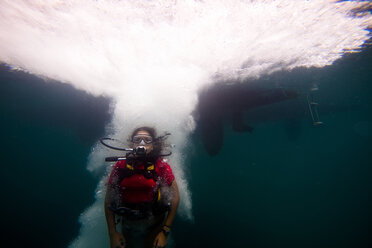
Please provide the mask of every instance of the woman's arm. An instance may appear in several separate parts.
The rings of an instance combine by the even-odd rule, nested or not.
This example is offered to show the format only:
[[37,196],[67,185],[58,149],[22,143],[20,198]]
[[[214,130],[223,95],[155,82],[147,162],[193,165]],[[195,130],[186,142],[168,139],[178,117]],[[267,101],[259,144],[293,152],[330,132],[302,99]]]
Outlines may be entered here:
[[105,199],[105,204],[104,204],[106,220],[109,234],[111,236],[112,233],[116,232],[115,217],[114,213],[109,209],[109,206],[114,193],[114,191],[111,186],[112,185],[108,185],[107,187]]
[[173,196],[173,197],[170,209],[168,213],[164,222],[162,230],[159,232],[155,238],[153,245],[156,248],[165,247],[167,243],[167,236],[164,231],[165,229],[170,232],[170,228],[176,215],[180,199],[178,187],[176,181],[174,180],[171,185],[171,189]]
[[170,228],[176,215],[180,199],[178,187],[176,181],[174,180],[171,185],[171,189],[173,196],[173,197],[170,209],[167,215],[164,225]]
[[104,208],[105,208],[105,213],[108,230],[110,240],[110,244],[111,248],[125,248],[125,239],[123,235],[117,232],[116,228],[115,219],[115,215],[109,208],[110,202],[111,204],[111,199],[114,197],[115,191],[111,186],[112,185],[108,185],[107,188],[106,192]]

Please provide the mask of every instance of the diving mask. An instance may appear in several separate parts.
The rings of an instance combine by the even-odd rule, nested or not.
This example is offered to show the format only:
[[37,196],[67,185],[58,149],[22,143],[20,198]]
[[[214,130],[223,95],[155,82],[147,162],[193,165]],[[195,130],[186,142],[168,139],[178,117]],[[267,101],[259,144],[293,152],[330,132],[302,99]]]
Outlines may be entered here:
[[132,142],[135,144],[142,144],[140,145],[144,144],[142,143],[149,144],[153,142],[153,138],[151,136],[147,135],[136,135],[132,137]]

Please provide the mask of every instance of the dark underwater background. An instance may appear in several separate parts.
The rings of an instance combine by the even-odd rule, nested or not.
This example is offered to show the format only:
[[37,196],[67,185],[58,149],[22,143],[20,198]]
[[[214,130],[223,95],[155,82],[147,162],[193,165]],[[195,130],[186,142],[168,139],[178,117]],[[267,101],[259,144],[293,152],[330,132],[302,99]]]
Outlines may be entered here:
[[[172,232],[175,247],[250,247],[254,248],[309,247],[372,247],[371,234],[372,184],[371,180],[372,124],[372,48],[367,46],[361,53],[347,55],[333,65],[323,68],[303,69],[278,73],[270,77],[277,79],[285,86],[318,83],[319,91],[315,92],[320,118],[324,125],[313,127],[304,96],[299,100],[278,106],[266,106],[263,110],[267,118],[252,122],[254,133],[235,133],[227,120],[224,126],[224,144],[219,154],[213,157],[208,155],[203,146],[200,129],[196,128],[190,139],[189,147],[186,151],[186,173],[192,195],[194,220],[177,217]],[[3,194],[1,208],[1,247],[65,247],[79,235],[79,215],[94,202],[94,192],[101,175],[92,175],[86,168],[87,158],[95,142],[104,135],[105,127],[110,121],[110,98],[94,97],[69,85],[47,80],[19,71],[11,71],[3,64],[0,68],[0,114],[1,187]],[[261,109],[246,112],[244,118],[248,123],[251,117],[260,113]],[[284,118],[270,118],[270,108],[278,108],[282,112],[274,111]],[[301,113],[286,117],[296,103]]]

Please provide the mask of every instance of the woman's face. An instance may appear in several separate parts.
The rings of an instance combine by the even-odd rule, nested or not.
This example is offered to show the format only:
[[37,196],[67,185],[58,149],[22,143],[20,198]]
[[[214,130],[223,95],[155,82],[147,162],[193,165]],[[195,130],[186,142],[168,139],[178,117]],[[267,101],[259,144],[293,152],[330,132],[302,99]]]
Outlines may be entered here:
[[145,147],[146,149],[146,154],[149,154],[153,149],[153,139],[148,131],[140,130],[132,137],[132,141],[133,147],[134,148],[141,146]]

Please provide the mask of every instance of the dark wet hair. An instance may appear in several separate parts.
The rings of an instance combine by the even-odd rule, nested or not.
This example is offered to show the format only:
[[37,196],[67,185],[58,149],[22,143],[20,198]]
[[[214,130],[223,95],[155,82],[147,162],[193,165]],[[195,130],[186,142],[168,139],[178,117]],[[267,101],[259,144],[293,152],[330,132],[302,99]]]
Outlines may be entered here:
[[130,137],[129,142],[132,143],[132,140],[135,135],[140,131],[145,131],[149,133],[153,140],[153,149],[149,155],[155,159],[161,157],[161,154],[165,145],[164,142],[164,138],[160,137],[157,137],[157,133],[155,129],[155,128],[150,127],[146,126],[142,126],[144,127],[139,127],[134,130],[133,131]]
[[145,131],[149,133],[151,137],[155,140],[156,136],[156,132],[155,128],[145,126],[143,127],[139,127],[134,130],[133,131],[130,138],[131,138],[130,142],[131,140],[132,142],[132,138],[140,131]]

